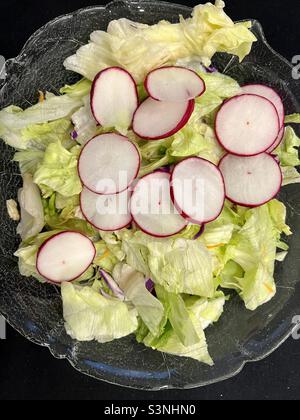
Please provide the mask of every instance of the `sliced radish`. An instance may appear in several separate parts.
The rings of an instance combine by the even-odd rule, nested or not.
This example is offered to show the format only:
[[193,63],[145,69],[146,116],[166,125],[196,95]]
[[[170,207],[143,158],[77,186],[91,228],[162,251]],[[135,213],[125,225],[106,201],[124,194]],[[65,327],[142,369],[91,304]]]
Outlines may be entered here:
[[171,185],[171,193],[173,201],[176,207],[186,219],[195,224],[201,224],[210,222],[216,219],[222,211],[225,199],[225,190],[222,175],[217,167],[209,161],[201,158],[194,157],[186,159],[175,166],[172,176]]
[[113,127],[118,127],[127,128],[131,126],[134,113],[138,106],[138,97],[137,88],[134,80],[128,72],[118,67],[111,67],[99,73],[96,77],[93,84],[91,92],[91,106],[92,112],[97,122],[104,127],[112,128]]
[[283,126],[280,130],[280,131],[277,138],[275,142],[267,151],[267,153],[272,153],[281,143],[284,137],[285,131],[285,127]]
[[171,175],[165,172],[157,171],[142,178],[137,184],[134,190],[131,201],[131,210],[134,221],[139,228],[146,233],[152,236],[159,237],[167,237],[177,234],[185,228],[187,224],[186,220],[180,216],[174,207],[170,195],[170,181]]
[[93,242],[88,238],[79,232],[65,231],[53,236],[44,243],[38,251],[37,260],[37,270],[39,274],[50,282],[59,284],[65,282],[73,281],[80,277],[89,267],[95,258],[96,252]]
[[140,156],[137,147],[125,137],[112,133],[97,136],[88,142],[83,148],[79,159],[78,168],[79,175],[83,184],[90,190],[98,194],[115,194],[126,190],[137,176],[140,168]]
[[280,128],[278,115],[275,107],[269,100],[260,96],[249,94],[244,94],[232,98],[225,102],[217,114],[215,126],[217,138],[223,147],[229,152],[236,155],[245,156],[253,156],[264,152],[270,148],[276,141]]
[[282,185],[282,173],[279,165],[273,157],[266,153],[260,155],[251,157],[240,157],[228,154],[220,162],[219,167],[223,175],[225,181],[226,195],[228,199],[237,204],[248,207],[256,207],[267,203],[277,195]]
[[142,104],[141,104],[134,115],[133,124],[133,131],[141,138],[149,140],[157,140],[169,137],[175,134],[187,124],[194,110],[195,104],[194,100],[178,102],[160,102],[148,97]]
[[84,188],[80,196],[80,204],[82,213],[87,221],[97,229],[104,231],[115,231],[120,230],[126,227],[131,223],[132,219],[129,208],[130,191],[126,190],[120,194],[108,195],[102,195],[96,194],[85,188]]
[[145,82],[145,89],[152,98],[159,101],[187,101],[200,96],[206,91],[205,83],[197,73],[187,68],[171,66],[157,69],[149,73]]
[[250,84],[242,87],[242,90],[244,94],[252,94],[264,97],[265,98],[272,102],[276,109],[277,110],[280,121],[280,126],[281,128],[284,124],[285,112],[283,103],[281,98],[277,92],[272,88],[268,86],[260,84]]

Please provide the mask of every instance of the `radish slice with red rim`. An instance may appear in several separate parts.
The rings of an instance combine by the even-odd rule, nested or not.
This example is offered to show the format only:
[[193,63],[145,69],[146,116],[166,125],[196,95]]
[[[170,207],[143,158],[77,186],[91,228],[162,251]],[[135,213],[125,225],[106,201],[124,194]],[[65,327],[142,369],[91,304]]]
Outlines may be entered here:
[[38,273],[44,278],[50,282],[59,284],[63,282],[69,282],[78,279],[90,266],[95,258],[96,252],[93,242],[88,238],[79,232],[65,231],[53,236],[44,243],[40,248],[38,252],[36,265]]
[[280,130],[280,131],[277,138],[275,142],[267,151],[267,153],[272,153],[281,143],[284,137],[285,131],[285,127],[283,126]]
[[281,98],[277,92],[272,88],[268,86],[261,84],[250,84],[242,87],[242,90],[244,94],[252,94],[264,97],[265,98],[272,102],[276,109],[280,120],[280,127],[284,126],[285,112],[283,102]]
[[124,69],[117,67],[111,67],[100,72],[94,80],[91,92],[91,107],[94,117],[98,123],[104,127],[118,127],[127,128],[131,126],[134,113],[138,106],[138,96],[136,84],[132,76]]
[[222,211],[225,199],[225,191],[223,178],[218,168],[210,162],[201,158],[193,157],[185,160],[176,165],[173,172],[171,182],[171,195],[176,208],[186,219],[195,224],[202,224],[210,222],[216,219]]
[[127,189],[138,175],[140,167],[140,156],[137,147],[125,137],[112,133],[97,136],[88,142],[84,147],[79,158],[78,166],[78,170],[80,178],[85,187],[97,194],[105,194],[109,195],[118,193]]
[[121,193],[112,195],[102,195],[96,194],[85,188],[84,188],[80,196],[80,204],[82,213],[86,220],[97,229],[104,231],[117,231],[126,227],[131,223],[132,219],[129,208],[130,192],[127,190]]
[[251,207],[258,207],[272,200],[279,193],[282,183],[282,174],[280,166],[272,156],[266,153],[260,155],[251,157],[240,157],[228,154],[220,162],[219,167],[223,175],[225,181],[226,195],[229,200],[242,206]]
[[151,98],[148,98],[141,104],[134,115],[133,124],[133,132],[141,138],[149,140],[157,140],[169,137],[175,134],[187,124],[194,110],[195,104],[194,100],[178,102],[160,102]]
[[242,156],[253,156],[264,152],[270,148],[276,141],[280,128],[278,115],[275,106],[267,99],[256,95],[244,94],[232,98],[224,103],[217,114],[215,126],[216,135],[221,145],[230,153]]
[[145,88],[151,98],[160,101],[168,101],[172,102],[181,101],[187,101],[200,96],[206,91],[205,83],[197,73],[187,68],[181,67],[171,66],[157,69],[149,73],[145,81]]
[[159,237],[167,237],[172,236],[182,231],[187,226],[187,221],[179,215],[172,202],[170,195],[170,174],[158,171],[141,178],[134,190],[131,201],[131,212],[135,223],[142,231],[152,236]]

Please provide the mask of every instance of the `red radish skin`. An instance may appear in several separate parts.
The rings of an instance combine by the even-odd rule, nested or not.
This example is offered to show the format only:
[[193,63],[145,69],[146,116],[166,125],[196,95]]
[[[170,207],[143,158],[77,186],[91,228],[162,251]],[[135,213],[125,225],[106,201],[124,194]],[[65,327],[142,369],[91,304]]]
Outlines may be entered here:
[[[215,220],[219,217],[223,210],[225,201],[225,185],[223,177],[218,167],[211,162],[202,158],[196,157],[192,157],[184,160],[176,165],[172,173],[171,180],[171,197],[175,207],[180,214],[189,222],[195,224],[201,225],[205,225]],[[218,179],[218,185],[220,197],[220,202],[218,207],[213,213],[210,217],[202,215],[202,218],[196,218],[183,208],[185,203],[179,203],[182,201],[176,192],[176,180],[178,175],[177,172],[179,167],[180,169],[182,165],[189,165],[190,163],[198,165],[204,165],[212,171],[214,172]],[[192,177],[193,179],[196,172],[191,170],[187,176],[184,180],[188,180]],[[207,203],[210,195],[206,194],[206,198],[203,198],[203,202]],[[180,175],[178,179],[183,178]]]
[[[110,196],[106,195],[105,196],[96,194],[84,188],[80,196],[80,205],[81,211],[84,217],[92,226],[98,230],[109,232],[114,232],[129,227],[131,224],[133,219],[130,213],[129,205],[130,197],[131,193],[127,190],[121,193]],[[103,215],[103,216],[95,214],[97,211],[97,200],[101,200],[105,198],[109,199],[111,198],[117,200],[123,200],[123,195],[126,203],[126,207],[128,212],[125,214],[117,214]],[[94,211],[91,215],[91,209]]]
[[[92,241],[87,237],[79,232],[75,231],[64,231],[54,235],[43,243],[39,249],[37,255],[36,269],[40,276],[42,276],[45,280],[51,284],[55,285],[59,285],[63,282],[72,282],[76,280],[82,276],[86,271],[92,263],[96,256],[96,249]],[[91,255],[89,259],[90,260],[86,262],[84,270],[83,268],[79,274],[74,277],[68,279],[64,279],[60,281],[56,279],[50,278],[44,271],[41,266],[41,256],[42,254],[52,241],[59,239],[65,235],[73,235],[72,241],[76,240],[76,236],[82,240],[82,239],[86,240],[86,244],[90,247]],[[63,257],[61,251],[59,254],[59,258]]]
[[[150,134],[154,127],[156,129],[165,122],[165,118],[169,113],[168,107],[178,107],[183,104],[180,102],[160,102],[148,97],[143,103],[142,103],[136,111],[133,120],[133,132],[139,137],[145,140],[153,141],[171,137],[183,128],[188,122],[195,109],[195,100],[192,100],[185,102],[186,106],[182,114],[181,118],[174,118],[174,127],[169,127],[164,129],[161,127],[160,134],[154,135]],[[152,120],[150,119],[151,115],[147,114],[143,108],[149,104],[153,108],[157,107],[156,114]],[[149,125],[151,121],[151,128],[145,129],[141,127],[143,124],[143,120]]]
[[[141,157],[138,148],[127,137],[113,133],[108,133],[96,136],[86,143],[81,152],[78,161],[78,172],[81,182],[87,189],[96,194],[103,195],[108,195],[117,194],[127,190],[137,177],[139,173],[141,164]],[[106,178],[116,183],[115,186],[109,188],[97,184]],[[123,171],[129,173],[127,183],[123,178],[124,184],[118,186],[119,175]],[[97,180],[96,177],[92,183],[89,176],[97,175]],[[107,150],[107,154],[105,157],[103,152],[104,144]],[[107,167],[100,162],[107,159]],[[129,158],[133,160],[129,166]],[[99,173],[101,167],[103,171]],[[111,167],[115,164],[115,168]],[[91,150],[88,149],[92,146]]]
[[[185,229],[187,225],[187,221],[178,214],[173,206],[170,196],[165,198],[166,201],[170,206],[173,213],[169,215],[160,214],[159,216],[161,225],[164,227],[167,225],[169,217],[173,217],[174,227],[176,224],[176,229],[172,228],[172,231],[163,233],[161,226],[151,230],[142,225],[140,218],[140,215],[136,214],[134,207],[136,198],[139,193],[139,188],[142,182],[148,182],[149,178],[157,176],[159,180],[169,182],[171,178],[171,175],[167,173],[158,170],[141,178],[135,188],[132,195],[131,206],[133,221],[136,226],[142,231],[147,234],[153,237],[160,238],[164,238],[173,236],[179,233]],[[154,220],[153,224],[156,224],[157,220]],[[168,188],[168,194],[170,194],[169,187]],[[151,217],[151,213],[149,216]]]
[[[99,83],[109,72],[113,72],[117,75],[118,73],[124,77],[126,74],[128,86],[126,87],[131,90],[132,98],[132,104],[129,106],[121,101],[120,102],[120,97],[121,93],[117,90],[113,91],[113,84],[109,82],[110,94],[114,95],[113,99],[119,108],[121,112],[125,109],[132,108],[128,110],[130,116],[128,122],[128,128],[131,126],[134,113],[139,106],[138,93],[137,86],[134,79],[131,74],[124,69],[120,67],[111,67],[106,69],[105,69],[97,74],[93,82],[91,90],[91,110],[94,117],[98,124],[104,127],[114,127],[120,125],[117,121],[112,121],[112,116],[117,115],[113,110],[108,113],[110,119],[108,122],[106,117],[104,118],[100,116],[102,112],[97,109],[97,89],[99,89]],[[100,97],[109,97],[106,93],[105,95],[100,95]],[[107,112],[108,106],[103,111],[104,113]],[[101,90],[101,84],[100,87]]]
[[266,153],[271,153],[276,149],[278,148],[281,143],[284,137],[285,132],[285,128],[284,125],[281,129],[275,142],[270,148],[271,149],[268,149]]
[[159,68],[152,71],[148,74],[144,84],[146,90],[150,97],[158,101],[187,101],[199,97],[205,93],[206,89],[206,85],[199,75],[194,71],[185,67],[175,66],[167,66],[165,67]]
[[278,93],[275,89],[265,85],[261,84],[248,84],[241,87],[244,94],[255,94],[264,97],[273,103],[278,113],[279,118],[280,122],[280,127],[283,127],[284,123],[285,115],[285,111],[282,99]]
[[[278,114],[274,105],[267,99],[261,96],[249,94],[242,94],[234,97],[224,102],[217,114],[215,122],[215,132],[217,139],[223,148],[229,153],[238,156],[255,156],[265,152],[276,142],[280,128],[280,124]],[[237,114],[243,110],[242,118]],[[249,130],[245,132],[246,125],[249,125]]]
[[[268,203],[274,198],[275,198],[280,191],[283,181],[283,177],[281,169],[280,164],[276,159],[276,157],[267,153],[262,154],[257,156],[247,157],[239,157],[234,155],[228,154],[223,157],[220,162],[219,165],[220,170],[223,174],[224,179],[225,183],[226,194],[226,198],[235,204],[245,207],[252,208],[256,208]],[[238,165],[235,171],[235,166],[234,160],[240,161],[242,163],[244,159],[247,163],[247,159],[253,160],[254,163],[254,169],[258,167],[258,164],[254,162],[254,160],[267,159],[267,161],[264,161],[262,165],[263,170],[267,169],[266,167],[267,163],[273,162],[276,165],[271,165],[273,173],[275,179],[274,188],[269,188],[270,190],[265,198],[257,201],[258,202],[250,202],[250,200],[245,201],[237,199],[231,192],[230,194],[230,188],[228,183],[228,179],[225,173],[225,161],[231,169],[232,167],[234,171],[234,176],[238,184],[237,187],[240,191],[246,191],[247,185],[242,186],[241,180],[245,175],[236,172],[238,172]],[[264,184],[255,184],[253,187],[253,191],[261,191],[263,185],[264,189],[266,186],[266,180]],[[265,179],[269,181],[268,173],[266,172],[264,174],[267,178]],[[252,175],[252,173],[247,173],[246,175]],[[226,162],[229,158],[232,161]]]

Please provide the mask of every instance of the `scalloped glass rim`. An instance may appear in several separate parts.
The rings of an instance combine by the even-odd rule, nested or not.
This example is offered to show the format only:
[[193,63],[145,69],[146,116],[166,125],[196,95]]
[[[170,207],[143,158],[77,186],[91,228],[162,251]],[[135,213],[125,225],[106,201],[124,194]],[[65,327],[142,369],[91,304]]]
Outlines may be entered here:
[[[239,373],[246,363],[261,360],[278,348],[290,335],[293,329],[292,319],[300,305],[300,286],[298,276],[300,269],[300,239],[296,232],[289,240],[291,251],[285,263],[276,268],[278,292],[274,300],[254,313],[245,310],[237,296],[230,301],[223,317],[217,325],[207,331],[210,349],[217,364],[211,368],[191,360],[164,355],[138,345],[132,337],[102,345],[95,343],[77,343],[67,336],[64,330],[59,291],[54,287],[41,285],[35,281],[22,278],[18,272],[17,261],[12,256],[19,240],[15,232],[15,224],[8,220],[5,209],[5,200],[15,195],[20,182],[16,166],[10,163],[13,151],[1,144],[1,179],[0,250],[1,254],[0,275],[0,311],[14,328],[34,343],[47,347],[55,357],[68,360],[80,372],[113,384],[145,390],[186,389],[207,385],[227,379]],[[156,1],[119,1],[111,2],[108,6],[94,6],[57,18],[36,32],[29,40],[18,57],[7,62],[7,79],[0,82],[0,108],[12,103],[24,106],[35,101],[38,89],[56,90],[65,83],[76,80],[76,76],[62,69],[62,60],[75,51],[82,42],[86,42],[90,32],[97,28],[105,29],[110,20],[121,17],[127,17],[147,23],[152,23],[164,18],[175,22],[180,14],[188,16],[192,10],[186,6]],[[261,26],[257,21],[253,21],[253,29],[259,40],[248,57],[241,65],[236,58],[221,54],[215,56],[214,63],[222,71],[237,78],[241,83],[252,82],[267,82],[279,90],[284,99],[287,113],[299,112],[300,86],[292,77],[292,66],[268,45]],[[282,191],[281,198],[287,204],[289,223],[295,228],[300,225],[300,194],[298,186],[290,186]],[[58,42],[61,48],[57,50]]]

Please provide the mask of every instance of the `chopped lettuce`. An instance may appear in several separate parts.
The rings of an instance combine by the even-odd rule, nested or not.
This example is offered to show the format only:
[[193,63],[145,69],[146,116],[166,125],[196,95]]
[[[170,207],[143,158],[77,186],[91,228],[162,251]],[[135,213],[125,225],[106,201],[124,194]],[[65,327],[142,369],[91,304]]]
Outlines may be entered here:
[[195,56],[206,65],[210,65],[211,59],[216,52],[225,52],[236,55],[242,60],[250,51],[253,43],[257,39],[250,30],[251,22],[235,23],[223,11],[224,4],[218,1],[215,6],[209,3],[195,7],[191,18],[187,19],[181,18],[180,22],[176,24],[163,21],[151,26],[134,22],[124,18],[109,22],[107,32],[97,31],[91,34],[90,42],[79,49],[76,54],[66,59],[64,64],[66,69],[74,71],[93,81],[99,71],[112,66],[121,66],[130,72],[139,84],[150,71],[168,64],[175,64],[179,59],[191,56]]
[[194,296],[185,296],[184,300],[186,307],[195,326],[198,322],[203,330],[204,330],[214,323],[218,322],[220,318],[223,313],[224,307],[226,300],[224,293],[220,291],[215,294],[214,298],[210,299],[201,298]]
[[62,88],[60,90],[61,95],[65,94],[69,95],[72,98],[83,98],[88,95],[89,95],[92,87],[92,82],[86,79],[81,79],[76,83],[72,85],[66,85]]
[[258,208],[247,210],[244,214],[244,224],[240,230],[234,234],[232,239],[226,249],[225,254],[225,262],[229,262],[234,261],[234,265],[226,266],[221,275],[221,286],[225,288],[228,287],[238,290],[248,309],[254,310],[259,306],[269,301],[276,294],[276,287],[274,279],[274,273],[277,248],[279,244],[281,233],[291,234],[285,222],[286,209],[276,201],[273,201],[268,204]]
[[141,272],[147,277],[152,279],[155,283],[162,286],[168,291],[172,293],[186,293],[193,294],[205,297],[213,297],[215,290],[212,272],[212,260],[210,255],[205,246],[198,241],[190,240],[181,237],[166,239],[156,239],[139,231],[134,233],[126,232],[122,237],[122,245],[126,255],[127,264]]
[[34,184],[31,174],[23,174],[23,187],[19,191],[18,195],[18,199],[21,210],[21,220],[19,226],[18,224],[17,233],[21,236],[22,240],[26,240],[30,238],[35,236],[41,232],[44,227],[45,223],[44,216],[44,211],[41,197],[40,192],[36,184]]
[[[224,100],[232,97],[237,95],[241,93],[241,88],[238,82],[234,79],[228,76],[218,72],[211,73],[203,72],[199,72],[200,77],[204,80],[206,87],[206,92],[214,94],[220,98]],[[196,100],[201,102],[201,96]]]
[[45,188],[59,193],[67,197],[70,197],[74,195],[78,195],[82,190],[82,186],[79,178],[77,169],[78,157],[80,150],[80,146],[75,146],[69,151],[64,148],[60,142],[49,144],[44,155],[43,161],[39,166],[34,175],[34,182],[41,187],[47,187]]
[[295,132],[291,127],[286,127],[285,134],[283,140],[278,148],[276,149],[275,154],[277,154],[280,160],[281,165],[285,167],[287,166],[294,167],[300,165],[299,152],[300,143],[300,139]]
[[137,314],[135,309],[131,309],[127,304],[116,299],[109,299],[101,296],[101,294],[90,287],[82,287],[69,283],[63,283],[61,287],[65,325],[68,334],[73,338],[79,341],[88,341],[95,340],[101,343],[104,343],[127,336],[134,332],[138,326]]
[[285,134],[283,139],[279,147],[273,152],[278,156],[282,168],[283,178],[283,186],[289,185],[291,184],[300,183],[300,176],[298,170],[295,168],[300,165],[299,152],[300,142],[300,138],[296,134],[293,128],[288,126],[285,130]]
[[33,176],[42,162],[44,157],[44,151],[40,150],[33,150],[29,149],[31,150],[24,150],[16,152],[13,159],[14,161],[19,163],[19,167],[21,172],[21,174],[29,174]]
[[161,302],[148,291],[146,287],[146,280],[143,274],[140,273],[125,264],[119,264],[114,268],[113,275],[114,279],[122,290],[124,291],[126,299],[132,303],[136,309],[139,315],[149,330],[154,335],[160,335],[166,322],[164,307]]
[[166,313],[170,323],[174,331],[184,346],[187,347],[195,345],[199,340],[197,332],[195,329],[192,321],[185,305],[183,298],[178,294],[168,292],[162,287],[157,285],[155,288],[158,297],[163,304],[165,308]]
[[283,178],[283,186],[287,186],[287,185],[300,183],[300,175],[297,169],[293,167],[284,167],[282,168]]
[[300,124],[300,115],[299,113],[297,114],[292,114],[285,117],[285,122],[286,124],[293,123]]
[[204,331],[199,329],[198,334],[199,339],[198,339],[197,343],[191,346],[184,346],[177,335],[172,328],[170,324],[164,333],[160,338],[154,339],[149,333],[142,342],[147,346],[150,347],[154,350],[157,350],[161,352],[181,357],[191,358],[211,366],[214,364],[208,352],[208,349]]
[[107,248],[111,253],[111,254],[115,256],[117,260],[121,262],[125,260],[126,256],[125,252],[122,248],[122,244],[119,238],[117,233],[115,233],[100,231],[100,235],[102,239],[105,243],[107,247]]
[[74,125],[74,135],[75,139],[79,144],[84,145],[87,141],[91,139],[102,130],[102,129],[97,126],[97,123],[92,113],[90,103],[90,96],[83,98],[84,106],[82,107],[72,115],[72,121]]
[[215,290],[212,271],[212,260],[206,247],[197,241],[180,239],[172,239],[165,241],[158,241],[152,240],[147,247],[149,252],[148,259],[149,266],[154,282],[162,286],[168,291],[172,293],[185,293],[197,295],[204,297],[213,297]]
[[[15,107],[9,107],[0,111],[0,137],[10,146],[20,150],[26,150],[31,144],[32,134],[37,135],[33,142],[36,146],[41,133],[36,133],[40,128],[43,132],[43,127],[41,128],[36,125],[55,121],[55,125],[59,125],[60,123],[56,121],[70,116],[82,106],[82,98],[73,98],[68,95],[59,96],[51,95],[47,95],[44,101],[30,107],[23,111],[21,108]],[[49,133],[42,135],[43,140],[49,143]]]
[[219,293],[214,300],[207,301],[198,297],[192,297],[186,296],[185,300],[179,295],[169,293],[160,286],[156,286],[156,291],[159,298],[164,304],[169,321],[166,325],[163,333],[159,336],[155,336],[148,330],[144,324],[141,324],[137,332],[137,340],[154,349],[165,353],[183,357],[189,357],[212,366],[213,362],[208,352],[204,329],[209,325],[219,319],[223,311],[223,306],[225,301],[223,293]]
[[107,247],[107,245],[104,241],[100,240],[98,240],[98,241],[94,243],[97,253],[94,262],[99,268],[101,268],[110,273],[112,273],[114,268],[119,262],[119,260],[111,253]]

